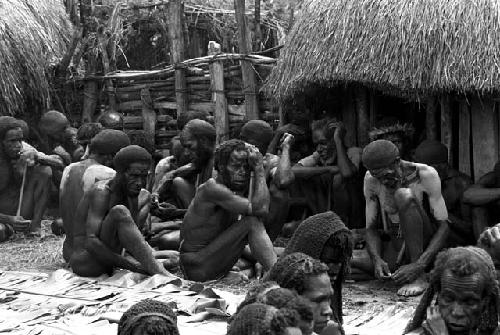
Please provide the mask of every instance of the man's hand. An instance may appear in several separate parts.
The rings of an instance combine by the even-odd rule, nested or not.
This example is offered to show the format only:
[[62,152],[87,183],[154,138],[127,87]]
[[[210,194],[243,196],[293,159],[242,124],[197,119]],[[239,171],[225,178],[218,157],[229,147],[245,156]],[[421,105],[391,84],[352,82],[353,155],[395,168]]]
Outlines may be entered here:
[[400,285],[412,282],[418,278],[424,271],[425,266],[416,262],[406,265],[402,266],[393,274],[392,278],[396,283]]
[[344,140],[347,132],[345,126],[342,124],[344,123],[339,123],[335,125],[334,140],[337,143],[343,143]]
[[32,150],[21,151],[20,162],[21,162],[23,166],[34,166],[36,163],[38,158],[38,154],[36,151]]
[[25,232],[29,231],[31,224],[31,220],[27,220],[25,219],[21,216],[14,216],[12,221],[12,225],[13,229],[17,232]]
[[482,248],[490,254],[495,265],[495,266],[500,265],[500,228],[498,224],[485,230],[480,236],[478,240],[478,246]]
[[374,274],[377,279],[389,279],[391,276],[390,270],[388,265],[383,259],[379,258],[378,259],[374,261]]
[[294,141],[294,137],[293,135],[289,133],[286,133],[282,136],[281,141],[281,149],[284,150],[285,148],[289,148],[293,145]]
[[248,157],[248,162],[251,168],[255,170],[255,169],[260,167],[261,169],[263,166],[263,157],[259,150],[255,146],[248,144],[247,143]]
[[440,313],[438,306],[432,306],[427,309],[427,319],[423,322],[422,326],[428,334],[433,335],[449,335],[445,322]]

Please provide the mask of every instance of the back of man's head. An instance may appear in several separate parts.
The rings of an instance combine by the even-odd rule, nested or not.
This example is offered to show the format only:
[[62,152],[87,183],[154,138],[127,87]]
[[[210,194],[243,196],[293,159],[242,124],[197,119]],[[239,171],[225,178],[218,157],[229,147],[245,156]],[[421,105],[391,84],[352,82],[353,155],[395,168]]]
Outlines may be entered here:
[[190,136],[200,141],[204,142],[208,145],[215,146],[216,136],[216,130],[211,124],[206,121],[198,119],[193,119],[186,124],[183,129],[181,133],[181,138],[183,137]]
[[147,150],[137,145],[129,145],[119,150],[115,156],[113,161],[115,169],[119,173],[123,173],[128,169],[131,164],[136,163],[142,163],[150,165],[152,161],[152,157]]
[[90,151],[92,154],[109,155],[115,155],[120,150],[130,145],[130,141],[128,136],[123,131],[111,129],[104,129],[92,138],[90,144]]
[[62,113],[58,111],[54,110],[50,110],[42,115],[39,123],[39,127],[42,132],[49,136],[53,137],[63,133],[63,132],[69,125],[69,121],[66,116]]
[[130,307],[122,316],[119,322],[118,329],[118,335],[130,335],[134,334],[151,335],[179,335],[177,324],[177,316],[168,304],[155,300],[149,299],[145,299]]

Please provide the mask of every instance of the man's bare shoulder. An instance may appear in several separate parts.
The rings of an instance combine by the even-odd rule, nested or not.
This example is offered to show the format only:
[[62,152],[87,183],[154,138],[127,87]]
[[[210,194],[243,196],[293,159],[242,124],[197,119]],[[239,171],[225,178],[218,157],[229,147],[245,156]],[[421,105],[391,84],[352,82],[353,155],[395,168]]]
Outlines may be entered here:
[[417,169],[421,180],[427,180],[425,179],[435,180],[437,177],[439,180],[439,175],[437,171],[431,166],[425,164],[417,163],[412,162],[411,164],[415,166]]

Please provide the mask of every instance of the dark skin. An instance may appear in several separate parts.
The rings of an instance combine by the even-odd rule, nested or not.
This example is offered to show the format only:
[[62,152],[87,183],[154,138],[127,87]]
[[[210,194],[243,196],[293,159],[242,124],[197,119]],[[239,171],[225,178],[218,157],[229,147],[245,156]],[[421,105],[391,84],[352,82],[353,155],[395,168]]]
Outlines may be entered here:
[[[48,168],[41,166],[35,166],[34,153],[23,151],[23,133],[21,128],[17,128],[7,131],[4,138],[1,142],[0,161],[0,167],[2,176],[0,184],[0,223],[2,231],[39,232],[42,218],[45,211],[48,195],[48,182],[51,174]],[[25,169],[27,169],[21,208],[20,215],[16,216],[19,203],[19,194],[22,183],[23,175]],[[4,238],[7,237],[4,233]]]
[[301,295],[310,301],[313,312],[314,320],[314,331],[319,334],[325,329],[331,320],[333,313],[331,306],[331,302],[333,298],[333,292],[329,276],[325,273],[324,273],[307,278],[306,289]]
[[[386,167],[375,170],[370,170],[372,177],[376,179],[390,191],[394,192],[394,200],[399,212],[401,230],[410,259],[410,264],[404,265],[398,268],[392,276],[388,264],[382,257],[382,241],[377,228],[378,200],[376,195],[370,195],[366,200],[366,234],[367,250],[373,263],[375,278],[385,279],[392,278],[398,285],[404,285],[397,293],[405,296],[420,294],[427,285],[421,277],[424,273],[424,269],[432,263],[436,255],[444,246],[448,237],[449,229],[447,221],[437,220],[438,228],[431,238],[426,248],[424,248],[424,227],[429,225],[429,219],[407,185],[403,184],[404,171],[411,168],[411,163],[398,159]],[[441,192],[440,181],[435,170],[427,167],[419,169],[419,177],[421,185],[428,196],[431,207],[431,212],[447,210]]]
[[[243,252],[247,241],[256,260],[267,270],[275,263],[276,257],[272,244],[266,232],[261,219],[268,214],[269,196],[263,165],[263,159],[257,148],[249,146],[246,150],[232,151],[230,162],[225,166],[220,166],[217,179],[210,179],[201,186],[192,202],[184,219],[181,229],[181,235],[184,240],[181,247],[181,263],[188,278],[192,280],[201,281],[211,280],[226,274],[231,269]],[[244,196],[248,189],[250,181],[250,173],[253,169],[255,174],[254,193],[250,200]],[[243,215],[242,219],[238,220],[238,215]]]
[[[86,192],[77,212],[77,226],[85,226],[85,239],[77,238],[79,234],[75,231],[75,251],[71,257],[70,264],[74,272],[82,276],[98,276],[105,273],[109,273],[115,268],[121,268],[140,273],[170,275],[155,258],[152,250],[145,240],[141,232],[145,227],[148,216],[151,198],[149,192],[144,189],[147,183],[149,170],[149,164],[141,162],[131,164],[125,172],[117,174],[113,181],[118,182],[120,187],[113,192],[125,192],[127,204],[110,207],[112,199],[121,194],[114,194],[108,187],[109,181],[97,182],[90,191]],[[132,257],[122,256],[122,248],[130,253]]]

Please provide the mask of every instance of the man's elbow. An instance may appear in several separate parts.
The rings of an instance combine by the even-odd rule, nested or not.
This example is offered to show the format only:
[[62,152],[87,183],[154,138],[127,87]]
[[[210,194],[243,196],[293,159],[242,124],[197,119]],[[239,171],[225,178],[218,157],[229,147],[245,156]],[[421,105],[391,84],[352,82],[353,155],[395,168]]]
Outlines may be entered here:
[[355,170],[351,168],[347,168],[349,169],[342,170],[340,171],[341,175],[344,179],[347,179],[353,177],[355,174]]
[[462,199],[463,203],[468,204],[474,204],[474,190],[470,189],[464,191]]

